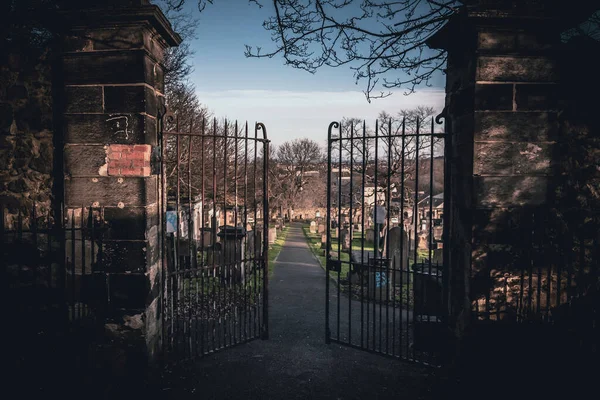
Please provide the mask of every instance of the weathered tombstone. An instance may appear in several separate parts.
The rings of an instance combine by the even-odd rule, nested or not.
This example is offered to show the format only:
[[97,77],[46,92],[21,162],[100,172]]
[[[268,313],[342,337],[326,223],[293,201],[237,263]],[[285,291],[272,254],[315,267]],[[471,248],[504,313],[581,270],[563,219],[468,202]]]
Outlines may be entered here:
[[[239,282],[244,280],[242,268],[242,240],[246,235],[245,229],[243,227],[223,226],[218,234],[221,240],[222,246],[222,261],[224,265],[233,266],[233,268],[225,268],[223,272],[226,274],[230,274],[234,281],[235,282]],[[224,278],[231,278],[228,275]]]
[[350,232],[348,229],[345,229],[341,230],[341,240],[342,250],[346,250],[350,249],[351,242],[350,237]]
[[323,233],[325,232],[325,225],[323,224],[319,224],[318,227],[318,233],[322,234]]
[[427,234],[418,234],[417,237],[417,243],[418,249],[424,250],[428,249],[429,245],[429,239]]
[[254,251],[255,247],[255,232],[252,230],[247,230],[247,237],[245,245],[246,245],[245,250],[246,254],[245,258],[253,258]]
[[222,247],[222,243],[218,242],[212,245],[208,248],[207,257],[207,263],[209,266],[212,265],[218,266],[222,265],[223,261]]
[[276,238],[277,234],[277,228],[275,227],[270,227],[268,231],[268,243],[273,244],[271,243],[275,243]]
[[321,248],[324,249],[326,247],[327,237],[326,233],[322,233],[321,236]]
[[262,229],[258,229],[255,234],[254,237],[254,257],[257,258],[262,254],[263,247],[262,249],[263,237],[263,231]]
[[368,276],[368,286],[367,295],[369,299],[385,301],[387,298],[393,294],[391,290],[393,286],[391,285],[387,260],[383,259],[372,259],[368,261],[371,265]]
[[439,248],[438,249],[434,249],[432,252],[432,260],[431,262],[433,266],[442,266],[443,264],[443,249]]
[[350,222],[349,217],[347,214],[342,214],[341,217],[341,222],[342,220],[344,224],[346,224]]
[[435,226],[433,229],[433,235],[434,239],[439,241],[440,240],[442,239],[443,231],[443,226]]
[[408,234],[399,227],[394,227],[387,232],[388,237],[384,242],[384,252],[390,260],[390,267],[393,272],[392,281],[394,285],[398,285],[407,283],[409,278],[408,265],[408,259],[410,255]]
[[310,226],[310,233],[316,233],[316,223],[315,221],[311,221]]
[[211,228],[201,228],[200,230],[200,234],[197,243],[198,247],[201,248],[202,246],[207,247],[212,245],[212,232]]
[[373,243],[374,241],[374,230],[372,229],[367,229],[366,232],[366,241],[369,242]]

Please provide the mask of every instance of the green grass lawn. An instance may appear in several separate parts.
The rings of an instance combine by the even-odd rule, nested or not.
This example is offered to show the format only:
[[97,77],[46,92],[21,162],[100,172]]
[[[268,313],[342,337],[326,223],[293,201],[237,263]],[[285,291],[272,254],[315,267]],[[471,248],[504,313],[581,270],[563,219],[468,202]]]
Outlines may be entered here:
[[274,261],[279,254],[285,242],[289,229],[289,225],[282,230],[278,230],[276,239],[274,243],[269,245],[269,254],[268,258],[269,264],[269,276],[273,276],[272,275],[274,268]]
[[[322,268],[325,269],[326,261],[325,252],[321,245],[321,234],[317,233],[310,233],[310,224],[305,224],[302,228],[310,249],[320,262]],[[342,262],[341,269],[339,272],[335,271],[330,271],[330,276],[337,282],[346,279],[349,271],[349,251],[338,252],[339,247],[335,240],[332,242],[331,258],[337,260],[339,253],[339,258]],[[400,304],[410,304],[414,301],[413,297],[412,282],[412,274],[411,277],[411,282],[395,289],[394,294],[395,300]],[[373,252],[374,248],[373,242],[364,241],[364,248],[363,244],[364,237],[362,232],[354,232],[352,244],[352,250],[361,250]],[[417,249],[417,259],[420,261],[427,260],[429,252],[426,250]],[[348,285],[342,285],[343,292],[348,290]],[[413,264],[414,256],[409,257],[409,263]],[[335,239],[335,231],[332,231],[333,239]]]
[[[342,262],[340,271],[330,271],[330,276],[337,280],[340,278],[346,278],[349,271],[349,267],[350,255],[348,251],[341,251],[336,240],[331,245],[331,258],[335,260],[341,260]],[[317,233],[310,233],[310,224],[305,224],[302,228],[311,250],[318,259],[322,267],[325,269],[326,258],[324,251],[321,247],[321,234]],[[361,232],[354,232],[353,235],[352,246],[352,250],[361,250],[364,237]],[[365,240],[364,243],[364,251],[374,251],[374,244]],[[332,239],[336,239],[335,231],[332,231]]]

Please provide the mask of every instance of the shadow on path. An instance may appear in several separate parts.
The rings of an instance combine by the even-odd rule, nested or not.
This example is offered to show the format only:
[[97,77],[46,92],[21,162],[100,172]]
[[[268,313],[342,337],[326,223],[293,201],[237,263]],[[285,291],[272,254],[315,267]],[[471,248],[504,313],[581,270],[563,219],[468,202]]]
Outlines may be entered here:
[[207,356],[185,370],[174,373],[168,386],[162,389],[162,398],[239,399],[428,399],[433,397],[429,389],[433,383],[433,378],[429,376],[430,370],[420,366],[333,344],[325,345],[325,273],[307,246],[300,224],[292,224],[285,244],[277,259],[269,291],[270,340],[264,341],[259,340]]

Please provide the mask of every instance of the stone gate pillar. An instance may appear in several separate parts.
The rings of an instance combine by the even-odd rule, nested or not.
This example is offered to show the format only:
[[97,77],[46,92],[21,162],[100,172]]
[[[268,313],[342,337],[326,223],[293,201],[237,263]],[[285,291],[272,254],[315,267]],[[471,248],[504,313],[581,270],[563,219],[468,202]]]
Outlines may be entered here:
[[452,135],[452,145],[446,149],[451,171],[448,181],[451,198],[447,218],[450,241],[447,252],[451,286],[450,311],[453,330],[459,344],[469,329],[475,300],[494,290],[495,280],[505,279],[505,272],[510,271],[519,258],[529,234],[527,210],[550,204],[553,196],[552,182],[556,174],[554,156],[557,138],[558,86],[560,79],[557,63],[557,48],[560,42],[560,25],[554,13],[539,4],[529,7],[527,2],[521,2],[521,7],[514,7],[511,1],[470,1],[471,5],[466,7],[429,41],[430,47],[446,49],[448,53],[445,114],[447,131]]
[[[157,145],[157,111],[160,98],[164,96],[163,53],[167,47],[179,45],[181,39],[173,30],[160,9],[143,0],[122,2],[99,1],[94,8],[69,11],[63,14],[69,33],[64,37],[61,70],[56,72],[63,84],[63,106],[61,118],[64,136],[64,200],[68,217],[74,209],[76,218],[82,207],[103,207],[108,230],[104,233],[102,260],[92,260],[105,278],[93,295],[102,297],[105,304],[107,332],[133,354],[140,355],[135,362],[155,359],[160,348],[161,310],[159,299],[161,263],[158,204],[159,198],[159,177],[151,170],[151,156]],[[133,368],[125,351],[125,364],[112,367],[127,369]],[[106,3],[117,4],[110,7],[102,7]]]

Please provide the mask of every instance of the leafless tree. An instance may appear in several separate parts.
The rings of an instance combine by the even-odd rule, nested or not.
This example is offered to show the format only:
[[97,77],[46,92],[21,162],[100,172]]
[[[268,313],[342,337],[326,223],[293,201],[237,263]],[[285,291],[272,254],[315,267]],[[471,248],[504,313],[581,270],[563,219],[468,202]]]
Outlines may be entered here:
[[[276,156],[272,162],[271,175],[270,180],[272,205],[281,209],[288,209],[288,215],[291,215],[291,210],[299,206],[318,206],[324,195],[324,186],[319,184],[324,176],[322,169],[324,157],[323,151],[317,142],[305,138],[285,142],[274,152]],[[315,176],[309,173],[315,171]]]
[[[270,4],[272,13],[263,23],[263,27],[270,32],[274,46],[266,50],[261,45],[247,44],[245,52],[246,56],[261,58],[282,57],[287,65],[313,73],[323,66],[338,67],[347,67],[353,70],[356,82],[364,81],[364,90],[367,100],[389,96],[392,89],[405,89],[405,93],[413,93],[418,85],[428,85],[432,77],[446,67],[446,51],[430,49],[426,44],[427,40],[441,28],[451,16],[459,12],[465,6],[482,5],[495,7],[499,9],[522,9],[530,13],[561,15],[561,20],[568,26],[577,26],[572,30],[567,31],[567,35],[582,34],[600,40],[598,6],[588,0],[573,0],[569,2],[562,0],[529,1],[517,0],[356,0],[248,0],[260,7]],[[201,10],[215,0],[198,0],[198,6]]]
[[[332,196],[334,203],[339,202],[338,196],[341,196],[341,207],[349,207],[351,203],[354,208],[353,215],[359,215],[363,203],[368,203],[365,213],[376,199],[402,198],[405,209],[414,206],[415,194],[418,200],[424,195],[435,195],[443,190],[443,140],[435,125],[431,123],[436,113],[432,107],[419,106],[413,109],[401,110],[394,115],[385,112],[381,112],[374,126],[356,118],[343,118],[338,129],[334,129],[333,136],[342,136],[342,140],[333,142],[332,156],[334,175],[332,179]],[[373,193],[367,193],[364,187],[373,189]],[[430,181],[433,167],[433,182]],[[341,172],[337,169],[341,164]]]
[[[273,0],[274,15],[267,19],[263,25],[271,34],[276,48],[264,52],[261,47],[246,46],[246,56],[251,57],[267,57],[282,56],[286,64],[313,73],[322,66],[338,67],[347,66],[352,69],[357,83],[362,80],[366,80],[364,92],[368,100],[391,95],[390,89],[406,88],[409,93],[414,91],[416,86],[428,83],[434,73],[442,70],[446,60],[445,51],[429,49],[425,44],[427,39],[445,24],[448,18],[457,11],[461,3],[454,0],[415,0],[383,1],[364,0],[360,2],[345,0]],[[380,86],[384,91],[374,92]]]

